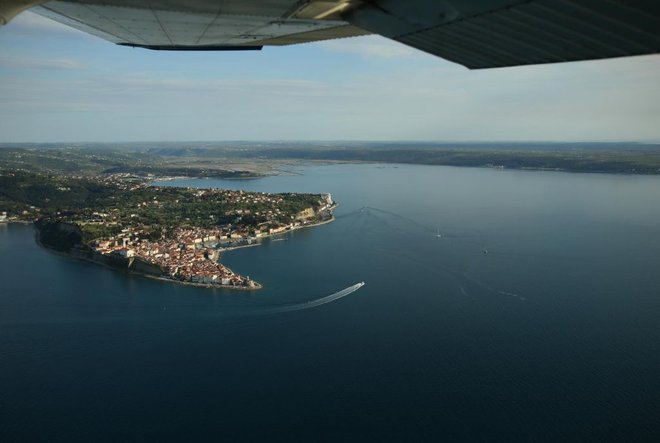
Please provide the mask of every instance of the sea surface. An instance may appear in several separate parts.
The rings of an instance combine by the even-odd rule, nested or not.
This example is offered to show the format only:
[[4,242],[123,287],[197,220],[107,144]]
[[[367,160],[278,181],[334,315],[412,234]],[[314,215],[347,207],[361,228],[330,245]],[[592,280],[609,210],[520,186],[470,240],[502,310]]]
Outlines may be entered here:
[[[250,180],[179,180],[166,185],[227,188],[271,192],[330,192],[339,205],[334,222],[263,241],[261,246],[226,252],[222,259],[231,269],[261,282],[265,289],[252,293],[188,287],[126,274],[45,251],[35,244],[32,226],[0,224],[0,441],[508,441],[660,441],[660,178],[654,177],[419,166],[362,164],[301,167],[286,175]],[[362,281],[367,284],[356,291],[325,304],[313,302]]]

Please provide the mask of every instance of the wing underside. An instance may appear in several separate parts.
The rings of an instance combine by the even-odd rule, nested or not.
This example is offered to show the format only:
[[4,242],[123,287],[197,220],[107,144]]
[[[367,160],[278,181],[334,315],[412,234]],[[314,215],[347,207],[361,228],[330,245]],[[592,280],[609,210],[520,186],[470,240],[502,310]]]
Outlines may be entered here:
[[355,27],[341,20],[319,20],[291,17],[291,6],[296,3],[289,0],[253,1],[185,1],[181,0],[160,2],[134,1],[115,1],[103,2],[82,0],[78,1],[50,1],[31,10],[39,14],[120,45],[160,49],[184,50],[189,49],[254,49],[266,45],[279,45],[365,35],[370,32]]
[[378,34],[473,69],[594,59],[660,53],[660,1],[656,0],[310,0],[169,0],[157,1],[135,0],[49,0],[31,10],[42,15],[118,44],[156,49],[199,50],[258,49],[265,45],[285,45],[370,34]]
[[[383,0],[354,10],[348,20],[354,24],[421,50],[472,68],[486,68],[595,59],[656,53],[660,52],[660,0],[599,0],[449,1],[409,0],[407,2]],[[417,15],[412,15],[410,11],[417,11]]]

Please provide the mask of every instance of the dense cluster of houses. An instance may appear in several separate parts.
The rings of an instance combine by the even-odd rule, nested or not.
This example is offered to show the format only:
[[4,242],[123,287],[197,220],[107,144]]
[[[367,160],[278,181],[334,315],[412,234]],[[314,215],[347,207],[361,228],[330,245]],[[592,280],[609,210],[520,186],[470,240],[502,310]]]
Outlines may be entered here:
[[[115,236],[105,239],[96,240],[93,245],[95,252],[106,255],[116,255],[127,259],[138,258],[148,263],[159,266],[170,278],[191,283],[246,287],[259,287],[248,277],[240,276],[218,262],[219,247],[232,245],[244,241],[250,242],[255,239],[269,235],[274,235],[306,226],[317,220],[319,215],[329,218],[334,204],[328,193],[318,213],[312,209],[302,211],[295,219],[288,223],[266,224],[261,227],[251,228],[241,225],[228,225],[212,229],[189,227],[176,227],[169,232],[164,231],[161,238],[157,240],[149,240],[144,230],[137,227],[125,227]],[[222,191],[235,193],[240,199],[243,191]],[[264,194],[264,198],[273,198],[267,194]]]
[[126,258],[139,258],[147,262],[158,266],[171,278],[182,281],[203,284],[213,284],[229,286],[255,287],[256,283],[248,277],[244,277],[234,273],[228,268],[217,262],[218,252],[216,247],[219,236],[217,231],[192,228],[187,229],[177,228],[172,234],[168,240],[151,241],[140,237],[140,232],[127,229],[115,238],[95,241],[94,247],[97,252],[108,255],[113,254]]

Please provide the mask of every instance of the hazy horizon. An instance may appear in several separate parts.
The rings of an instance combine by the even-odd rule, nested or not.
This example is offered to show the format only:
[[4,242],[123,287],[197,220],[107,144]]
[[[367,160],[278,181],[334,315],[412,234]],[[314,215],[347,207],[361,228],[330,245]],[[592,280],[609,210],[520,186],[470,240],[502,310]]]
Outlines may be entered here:
[[244,139],[188,140],[111,140],[107,141],[93,140],[83,140],[79,141],[63,140],[39,141],[21,141],[17,142],[0,140],[0,148],[12,145],[29,145],[33,144],[48,145],[61,145],[65,144],[80,145],[136,144],[151,143],[162,143],[181,144],[186,143],[197,144],[220,143],[292,143],[296,144],[305,143],[329,143],[333,144],[344,143],[374,143],[391,144],[404,143],[430,145],[501,145],[505,144],[520,145],[562,145],[566,144],[589,145],[608,145],[621,144],[656,145],[660,144],[660,139],[650,140],[490,140],[432,140],[380,139]]

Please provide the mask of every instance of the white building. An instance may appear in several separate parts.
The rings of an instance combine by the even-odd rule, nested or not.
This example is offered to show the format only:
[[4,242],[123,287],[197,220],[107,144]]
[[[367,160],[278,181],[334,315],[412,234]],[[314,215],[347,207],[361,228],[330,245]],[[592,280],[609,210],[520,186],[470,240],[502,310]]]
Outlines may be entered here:
[[118,250],[119,255],[126,258],[134,257],[135,256],[135,252],[133,249],[123,248]]

